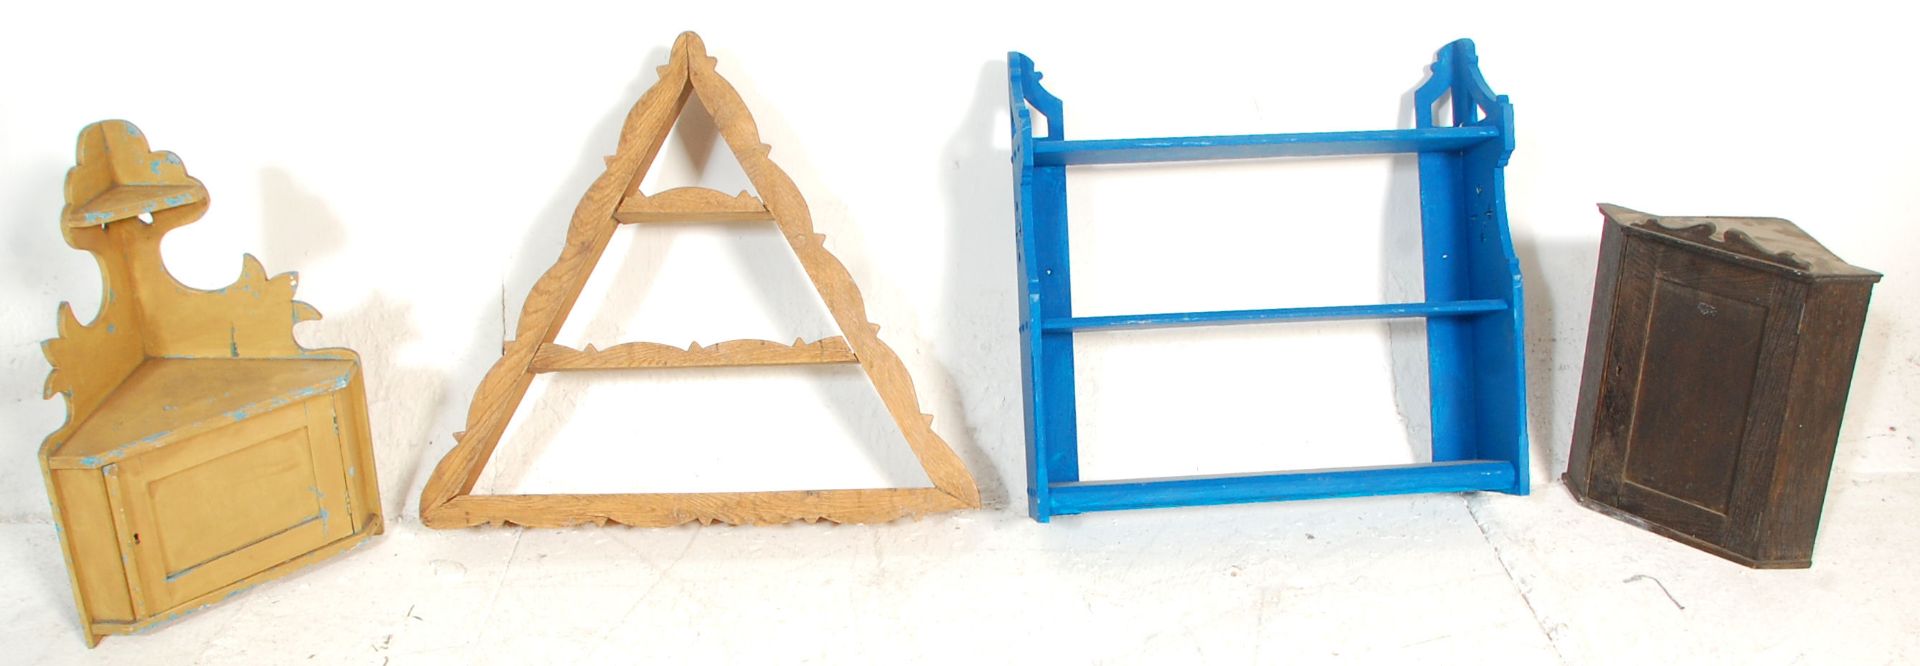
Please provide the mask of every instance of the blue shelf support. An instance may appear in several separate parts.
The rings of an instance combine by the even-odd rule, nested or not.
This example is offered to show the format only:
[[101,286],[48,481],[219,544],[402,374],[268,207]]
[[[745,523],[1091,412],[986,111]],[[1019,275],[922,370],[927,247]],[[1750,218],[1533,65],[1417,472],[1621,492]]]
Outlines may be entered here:
[[[1031,60],[1017,52],[1009,55],[1010,104],[1014,126],[1014,175],[1016,191],[1016,234],[1020,241],[1019,255],[1022,368],[1025,407],[1030,515],[1044,523],[1050,515],[1050,484],[1079,480],[1072,332],[1047,330],[1039,323],[1045,319],[1071,316],[1071,300],[1065,165],[1037,166],[1034,162],[1036,144],[1060,143],[1065,136],[1062,102],[1042,88]],[[1048,122],[1046,135],[1035,138],[1028,106],[1040,112]]]
[[1475,319],[1430,320],[1427,325],[1434,462],[1490,458],[1517,461],[1511,494],[1525,494],[1528,489],[1521,278],[1506,218],[1503,171],[1514,148],[1512,107],[1506,96],[1495,95],[1480,73],[1473,43],[1462,38],[1440,49],[1430,77],[1415,93],[1416,128],[1429,130],[1441,124],[1435,106],[1445,99],[1450,109],[1446,127],[1495,129],[1500,139],[1457,150],[1420,152],[1419,161],[1425,291],[1428,300],[1499,299],[1510,304],[1504,315]]
[[[1494,491],[1526,495],[1528,479],[1521,279],[1506,218],[1503,171],[1514,148],[1512,107],[1506,97],[1494,94],[1481,75],[1472,41],[1461,39],[1440,49],[1427,81],[1416,91],[1415,128],[1399,130],[1067,141],[1062,101],[1040,85],[1041,75],[1026,55],[1009,52],[1008,63],[1020,287],[1020,326],[1030,514],[1035,520],[1092,511],[1422,492]],[[1085,317],[1072,315],[1066,196],[1066,167],[1077,165],[1369,154],[1418,153],[1426,301],[1418,303]],[[1079,479],[1072,336],[1109,330],[1341,319],[1406,318],[1426,318],[1433,431],[1433,462],[1382,468],[1314,470],[1248,475],[1085,483]],[[1046,133],[1036,136],[1035,113],[1046,120]],[[1449,103],[1446,118],[1435,117],[1443,99]]]

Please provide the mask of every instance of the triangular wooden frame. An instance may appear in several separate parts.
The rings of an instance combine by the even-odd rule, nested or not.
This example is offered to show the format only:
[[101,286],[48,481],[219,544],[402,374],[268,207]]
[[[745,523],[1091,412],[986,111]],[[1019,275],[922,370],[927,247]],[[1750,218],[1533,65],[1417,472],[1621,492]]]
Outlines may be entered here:
[[[756,524],[825,520],[843,523],[874,522],[979,506],[979,492],[960,458],[930,429],[931,415],[921,414],[912,381],[897,355],[877,337],[878,326],[867,321],[863,299],[846,268],[823,247],[824,236],[813,231],[809,210],[793,181],[768,158],[771,146],[761,143],[756,124],[735,89],[720,76],[699,37],[688,31],[677,38],[668,64],[658,69],[660,80],[643,95],[626,117],[617,150],[576,208],[560,258],[533,285],[519,318],[516,336],[474,393],[464,431],[455,435],[457,445],[438,463],[421,496],[421,518],[431,528],[459,528],[489,523],[544,527],[613,522],[634,526],[669,526],[693,521]],[[857,363],[864,370],[934,487],[760,492],[616,494],[478,495],[471,491],[537,373],[581,369],[814,364]],[[553,342],[618,224],[669,221],[710,222],[771,221],[777,224],[843,335],[790,346],[763,340],[738,340],[685,348],[643,342],[579,351]],[[732,197],[705,188],[678,188],[647,197],[637,189],[690,95],[700,100],[761,198],[744,193]]]

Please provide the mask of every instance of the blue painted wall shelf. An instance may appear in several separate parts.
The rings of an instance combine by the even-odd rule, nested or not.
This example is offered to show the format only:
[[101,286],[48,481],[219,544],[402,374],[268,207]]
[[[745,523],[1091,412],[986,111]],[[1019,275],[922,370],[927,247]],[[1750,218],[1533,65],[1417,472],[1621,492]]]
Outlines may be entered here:
[[[1503,171],[1514,147],[1511,104],[1492,92],[1480,73],[1472,41],[1462,39],[1440,49],[1428,80],[1415,92],[1416,128],[1398,130],[1134,139],[1066,140],[1063,102],[1043,88],[1030,57],[1009,53],[1009,86],[1019,254],[1022,369],[1026,424],[1029,512],[1034,519],[1096,511],[1406,493],[1484,491],[1526,494],[1529,487],[1525,419],[1521,279],[1505,213]],[[1076,317],[1071,306],[1066,179],[1068,166],[1417,152],[1421,201],[1425,302],[1347,306]],[[1075,334],[1114,330],[1314,320],[1414,318],[1426,318],[1432,416],[1432,462],[1397,466],[1115,481],[1081,481],[1079,470],[1073,348]],[[1031,113],[1047,117],[1046,135],[1035,137]],[[1450,118],[1435,119],[1434,105],[1450,99]]]

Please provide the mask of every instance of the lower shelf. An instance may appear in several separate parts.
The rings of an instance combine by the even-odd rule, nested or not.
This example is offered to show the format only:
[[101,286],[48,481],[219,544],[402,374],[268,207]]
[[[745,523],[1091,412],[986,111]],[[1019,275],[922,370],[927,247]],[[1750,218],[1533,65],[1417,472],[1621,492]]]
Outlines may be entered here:
[[1050,318],[1042,321],[1043,330],[1051,332],[1093,330],[1129,330],[1234,324],[1252,324],[1291,321],[1327,321],[1331,320],[1460,317],[1504,311],[1508,308],[1506,301],[1493,299],[1459,301],[1289,308],[1080,317]]
[[1100,511],[1395,494],[1476,491],[1500,491],[1524,495],[1525,488],[1516,489],[1514,465],[1504,461],[1471,460],[1394,466],[1139,480],[1055,483],[1049,486],[1051,514],[1058,515]]

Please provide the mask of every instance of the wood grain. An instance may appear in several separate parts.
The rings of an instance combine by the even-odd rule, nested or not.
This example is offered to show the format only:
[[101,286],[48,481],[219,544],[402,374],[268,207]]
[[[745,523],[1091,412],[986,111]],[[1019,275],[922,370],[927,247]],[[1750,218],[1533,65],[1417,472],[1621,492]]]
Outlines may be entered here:
[[[844,266],[823,247],[824,236],[813,231],[809,211],[794,182],[769,159],[770,147],[760,142],[757,126],[737,92],[718,74],[699,37],[691,32],[679,36],[657,83],[640,98],[626,118],[615,153],[575,209],[560,258],[538,279],[525,302],[514,337],[474,393],[464,431],[455,434],[456,445],[437,465],[421,495],[421,520],[430,527],[453,528],[489,523],[552,526],[609,521],[638,526],[659,526],[695,520],[758,524],[821,519],[837,522],[873,522],[980,505],[977,488],[961,461],[930,428],[931,415],[921,414],[912,382],[899,358],[877,336],[878,327],[867,320],[860,293]],[[823,355],[758,341],[723,342],[705,351],[631,342],[605,350],[575,351],[553,343],[615,227],[622,222],[769,220],[781,230],[843,334],[837,341],[862,367],[933,484],[935,489],[576,496],[473,496],[472,490],[536,372],[585,367],[653,367],[647,363],[681,365],[760,365],[797,359],[846,361],[837,349]],[[670,190],[648,197],[637,190],[688,98],[699,100],[761,198],[696,188]]]
[[637,527],[667,527],[691,522],[746,525],[825,521],[840,523],[873,523],[973,507],[935,488],[896,488],[836,490],[639,494],[468,495],[456,499],[442,510],[443,527],[465,527],[485,524],[553,528],[587,524],[604,525],[610,522]]
[[650,196],[628,196],[615,211],[615,219],[621,223],[724,222],[773,222],[772,214],[759,199],[743,191],[732,197],[712,189],[696,187],[681,187],[667,190]]
[[[1871,287],[1879,274],[1844,263],[1788,221],[1775,218],[1659,218],[1615,206],[1601,206],[1606,219],[1567,483],[1582,503],[1728,559],[1756,568],[1808,567]],[[1799,263],[1742,246],[1742,229],[1798,249]],[[1717,228],[1733,242],[1714,237]]]
[[695,343],[684,349],[651,342],[632,342],[601,350],[589,345],[582,351],[556,344],[541,345],[530,367],[535,372],[578,370],[799,365],[857,363],[858,359],[842,337],[831,337],[808,343],[797,340],[790,346],[769,341],[748,339],[728,341],[705,347]]

